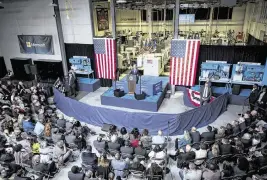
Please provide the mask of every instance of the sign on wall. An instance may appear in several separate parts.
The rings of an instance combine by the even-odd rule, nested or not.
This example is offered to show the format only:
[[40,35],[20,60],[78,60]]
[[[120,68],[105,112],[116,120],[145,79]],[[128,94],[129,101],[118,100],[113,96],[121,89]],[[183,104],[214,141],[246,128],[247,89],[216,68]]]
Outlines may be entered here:
[[98,31],[102,31],[110,29],[109,28],[109,22],[108,9],[104,8],[96,8],[97,20]]
[[20,52],[24,54],[44,54],[53,55],[54,53],[54,49],[53,45],[52,36],[50,35],[18,35],[19,44],[20,48]]
[[179,17],[179,22],[180,24],[193,23],[195,22],[195,14],[180,14]]

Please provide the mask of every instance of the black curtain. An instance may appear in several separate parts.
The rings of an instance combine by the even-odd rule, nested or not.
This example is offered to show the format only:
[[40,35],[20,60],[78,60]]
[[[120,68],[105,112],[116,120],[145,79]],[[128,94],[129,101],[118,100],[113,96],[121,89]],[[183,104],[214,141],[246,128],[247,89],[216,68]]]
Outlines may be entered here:
[[[86,56],[91,59],[91,64],[92,68],[94,71],[94,76],[97,77],[96,75],[94,57],[94,48],[93,44],[73,44],[65,43],[66,59],[67,57],[68,65],[69,69],[71,65],[70,64],[68,60],[74,56]],[[112,86],[112,80],[104,79],[100,79],[101,86],[104,87],[108,87]]]
[[200,48],[199,58],[197,74],[197,81],[198,83],[198,78],[200,74],[201,64],[207,60],[220,61],[226,61],[230,64],[236,64],[239,62],[257,62],[262,64],[263,65],[265,64],[267,56],[267,46],[227,46],[201,45]]
[[267,45],[267,43],[264,42],[258,39],[257,39],[253,36],[249,34],[248,40],[247,44],[250,45]]
[[3,57],[0,57],[0,78],[4,77],[7,73],[7,71],[4,59]]
[[64,77],[63,69],[62,66],[62,62],[60,61],[34,61],[34,64],[37,66],[38,76],[39,77],[41,82],[53,82],[59,77]]
[[24,66],[24,65],[29,64],[31,65],[32,63],[32,59],[30,58],[14,58],[10,59],[11,61],[11,63],[14,75],[14,79],[19,80],[21,80],[30,81],[34,79],[34,76],[31,75],[26,73]]

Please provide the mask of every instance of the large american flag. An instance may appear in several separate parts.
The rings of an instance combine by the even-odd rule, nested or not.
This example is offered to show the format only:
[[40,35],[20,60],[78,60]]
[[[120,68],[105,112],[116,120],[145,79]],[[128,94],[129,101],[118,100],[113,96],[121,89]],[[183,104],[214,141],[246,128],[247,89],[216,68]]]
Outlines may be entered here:
[[97,74],[98,78],[111,79],[115,79],[116,63],[116,42],[114,39],[108,38],[94,38],[93,40],[94,44],[94,48],[95,54]]
[[171,56],[170,77],[170,84],[174,85],[189,86],[194,86],[195,84],[196,73],[197,69],[198,59],[200,44],[200,40],[183,40],[173,39],[171,43]]

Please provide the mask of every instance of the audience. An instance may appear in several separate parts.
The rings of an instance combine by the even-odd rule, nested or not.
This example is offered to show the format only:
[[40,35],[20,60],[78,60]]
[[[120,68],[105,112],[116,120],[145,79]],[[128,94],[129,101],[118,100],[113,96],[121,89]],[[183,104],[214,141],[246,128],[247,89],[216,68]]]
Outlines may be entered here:
[[[114,125],[110,130],[108,136],[99,135],[96,140],[92,143],[98,154],[92,153],[93,147],[87,144],[87,136],[92,131],[73,118],[67,119],[62,113],[58,113],[54,105],[47,100],[47,95],[40,84],[29,88],[21,82],[16,86],[10,81],[5,84],[1,81],[0,96],[0,171],[2,179],[8,179],[14,175],[14,179],[30,179],[24,175],[24,166],[29,167],[38,173],[39,179],[49,175],[53,176],[64,164],[74,160],[75,153],[81,154],[82,167],[73,166],[68,174],[69,180],[107,179],[111,180],[124,178],[132,171],[138,171],[146,175],[148,179],[152,179],[156,176],[162,179],[169,164],[170,159],[176,161],[175,163],[180,170],[180,175],[182,179],[196,180],[200,179],[209,180],[218,180],[222,177],[247,176],[248,171],[253,170],[258,170],[267,165],[267,152],[265,146],[267,135],[266,126],[264,122],[259,122],[260,113],[255,110],[246,113],[231,124],[219,127],[218,130],[210,126],[207,127],[207,131],[200,134],[194,126],[189,133],[186,129],[182,138],[176,140],[176,150],[174,155],[166,151],[167,140],[160,129],[157,136],[150,136],[148,130],[144,129],[141,135],[138,128],[134,128],[129,134],[124,126],[118,132]],[[109,160],[111,156],[115,156],[113,160]]]

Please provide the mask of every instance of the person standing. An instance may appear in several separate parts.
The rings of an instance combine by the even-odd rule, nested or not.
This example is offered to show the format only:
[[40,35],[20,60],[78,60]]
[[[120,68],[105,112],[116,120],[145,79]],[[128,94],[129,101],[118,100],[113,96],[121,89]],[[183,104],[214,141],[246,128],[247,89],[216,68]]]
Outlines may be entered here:
[[266,108],[267,98],[266,88],[265,86],[259,94],[256,104],[257,105],[259,109],[258,108],[258,112],[263,113],[265,108]]
[[254,110],[255,106],[255,104],[257,101],[259,94],[258,86],[259,85],[255,84],[254,83],[253,88],[249,96],[249,100],[250,108],[251,111]]
[[212,94],[212,92],[211,87],[210,87],[208,82],[206,82],[204,86],[204,87],[201,88],[200,95],[200,104],[201,106],[204,105],[208,104],[211,98]]
[[69,79],[68,80],[69,82],[68,83],[71,97],[72,95],[76,96],[76,84],[75,80],[76,82],[76,78],[74,74],[74,72],[73,74],[71,70],[69,73]]

